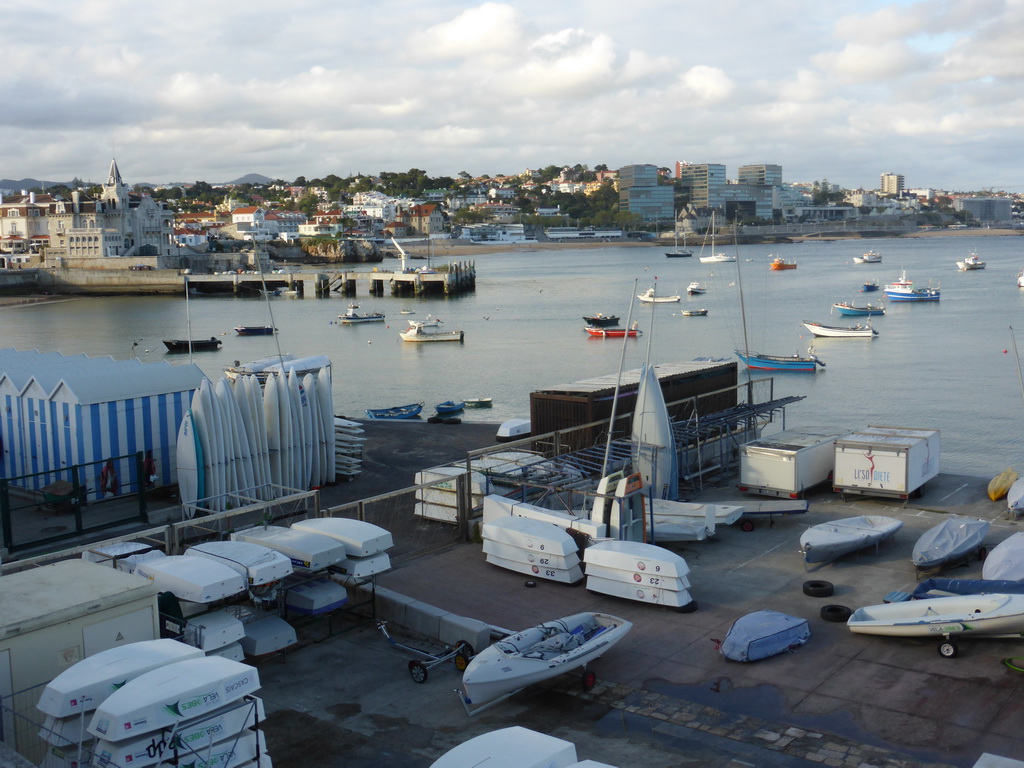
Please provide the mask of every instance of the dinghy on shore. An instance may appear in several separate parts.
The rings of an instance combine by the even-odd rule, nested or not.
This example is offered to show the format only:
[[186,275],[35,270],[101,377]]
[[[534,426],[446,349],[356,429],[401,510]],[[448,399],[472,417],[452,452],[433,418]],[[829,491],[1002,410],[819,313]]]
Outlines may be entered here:
[[918,637],[941,636],[947,639],[938,648],[940,655],[951,658],[958,654],[958,648],[950,636],[968,634],[977,636],[1004,637],[1021,637],[1024,632],[1024,595],[990,594],[956,596],[888,603],[859,608],[848,618],[847,627],[854,633],[901,637]]
[[505,637],[477,654],[465,669],[462,682],[462,701],[469,714],[474,714],[527,686],[582,667],[585,669],[583,681],[586,688],[591,688],[597,679],[584,668],[620,641],[632,628],[632,622],[604,613],[582,612],[544,623]]
[[894,535],[903,525],[902,521],[893,518],[881,516],[858,516],[824,523],[810,527],[800,536],[800,549],[804,556],[805,564],[821,564],[830,562],[844,555],[878,544]]
[[936,569],[944,566],[961,562],[980,549],[990,527],[989,521],[978,519],[969,519],[953,517],[947,519],[925,532],[918,540],[913,549],[912,560],[916,568],[921,570]]

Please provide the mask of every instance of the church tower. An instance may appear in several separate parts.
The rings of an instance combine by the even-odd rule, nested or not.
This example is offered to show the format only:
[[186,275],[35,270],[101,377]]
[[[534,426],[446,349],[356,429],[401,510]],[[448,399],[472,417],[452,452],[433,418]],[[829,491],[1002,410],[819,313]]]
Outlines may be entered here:
[[101,199],[108,209],[123,211],[129,207],[129,188],[124,184],[115,159],[112,159],[109,170],[107,179],[102,192]]

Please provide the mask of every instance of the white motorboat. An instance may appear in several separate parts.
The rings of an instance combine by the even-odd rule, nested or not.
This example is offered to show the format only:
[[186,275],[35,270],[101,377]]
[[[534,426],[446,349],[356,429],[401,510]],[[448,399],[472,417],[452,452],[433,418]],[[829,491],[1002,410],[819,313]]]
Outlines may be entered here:
[[1019,581],[1024,580],[1024,531],[1013,534],[994,547],[988,554],[982,567],[982,578],[986,580],[1008,580]]
[[178,599],[199,603],[208,603],[246,592],[246,580],[238,571],[224,563],[202,557],[180,555],[143,562],[136,566],[136,574],[149,579],[154,582],[159,590],[173,593]]
[[385,318],[385,314],[381,312],[365,312],[363,313],[357,312],[359,305],[355,304],[349,304],[345,313],[338,316],[342,324],[355,324],[375,322],[384,322]]
[[828,563],[846,554],[872,546],[892,537],[903,525],[902,521],[893,518],[881,516],[858,516],[824,523],[810,527],[800,536],[800,549],[804,556],[805,564]]
[[431,331],[427,330],[428,326],[420,322],[412,322],[407,330],[398,332],[402,341],[411,342],[464,342],[464,332],[459,330],[449,331]]
[[177,727],[184,722],[211,712],[257,691],[260,686],[258,671],[254,667],[217,656],[210,656],[173,663],[139,676],[109,696],[96,710],[88,729],[93,736],[111,741],[116,741],[168,727]]
[[692,281],[687,288],[687,293],[690,295],[697,295],[704,294],[707,290],[707,285],[698,281]]
[[869,250],[862,255],[853,257],[853,261],[855,264],[870,263],[879,263],[883,260],[881,254],[873,250]]
[[[477,654],[465,669],[462,682],[462,701],[471,715],[527,686],[588,665],[614,646],[632,629],[632,622],[604,613],[582,612],[544,623],[503,638]],[[595,681],[593,675],[585,671],[584,686],[590,688]]]
[[956,262],[959,271],[981,270],[985,268],[986,264],[976,253],[972,252],[965,258]]
[[947,519],[925,532],[917,541],[913,549],[912,560],[917,569],[933,569],[962,561],[972,553],[980,549],[990,527],[989,521],[956,517]]
[[656,287],[652,285],[648,290],[641,294],[637,294],[637,298],[642,302],[647,303],[670,303],[679,302],[681,297],[678,295],[669,295],[661,296],[656,294]]
[[[962,635],[1018,637],[1024,635],[1024,595],[988,594],[955,596],[887,603],[859,608],[848,618],[847,625],[853,633],[903,637],[925,637]],[[940,644],[939,651],[944,656],[951,657],[958,654],[955,642],[948,640]]]
[[835,338],[872,338],[878,335],[878,331],[874,329],[868,324],[856,324],[852,326],[831,326],[811,321],[802,321],[803,326],[814,335],[818,337]]
[[43,690],[36,708],[48,716],[62,718],[93,710],[127,681],[153,670],[175,662],[204,656],[202,650],[172,639],[156,639],[117,646],[94,654],[78,662],[54,678]]

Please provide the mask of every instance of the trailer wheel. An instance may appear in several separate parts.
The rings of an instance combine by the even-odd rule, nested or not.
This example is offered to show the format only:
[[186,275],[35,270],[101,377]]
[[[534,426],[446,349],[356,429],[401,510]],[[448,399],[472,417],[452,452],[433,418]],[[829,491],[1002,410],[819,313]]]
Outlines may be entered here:
[[425,683],[428,677],[428,671],[424,664],[417,660],[413,660],[408,663],[408,670],[413,681],[419,684]]
[[959,650],[957,644],[952,640],[946,640],[939,644],[937,649],[940,655],[946,658],[955,658],[958,654]]
[[833,622],[846,622],[852,614],[852,610],[848,606],[830,604],[823,606],[820,610],[820,617],[826,621]]
[[745,532],[750,532],[754,530],[755,526],[754,522],[750,520],[743,520],[741,523],[741,530]]
[[834,585],[830,582],[822,580],[808,580],[803,583],[803,593],[808,596],[815,597],[828,597],[834,595]]
[[586,670],[582,673],[581,682],[582,686],[585,691],[591,690],[596,684],[596,674],[590,670]]
[[454,659],[454,666],[460,672],[465,670],[469,663],[470,658],[474,655],[472,646],[464,640],[459,640],[456,645],[456,651]]

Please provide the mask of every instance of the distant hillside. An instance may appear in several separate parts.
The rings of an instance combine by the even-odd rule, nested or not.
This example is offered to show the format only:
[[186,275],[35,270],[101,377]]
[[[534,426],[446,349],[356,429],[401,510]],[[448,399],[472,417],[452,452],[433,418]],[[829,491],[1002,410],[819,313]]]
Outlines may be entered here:
[[59,183],[66,184],[65,182],[42,181],[30,178],[26,178],[20,180],[0,179],[0,190],[9,190],[16,193],[21,191],[35,188],[55,186]]
[[263,185],[271,183],[275,180],[274,179],[255,173],[251,173],[246,175],[225,183],[234,185],[241,184],[250,184]]

